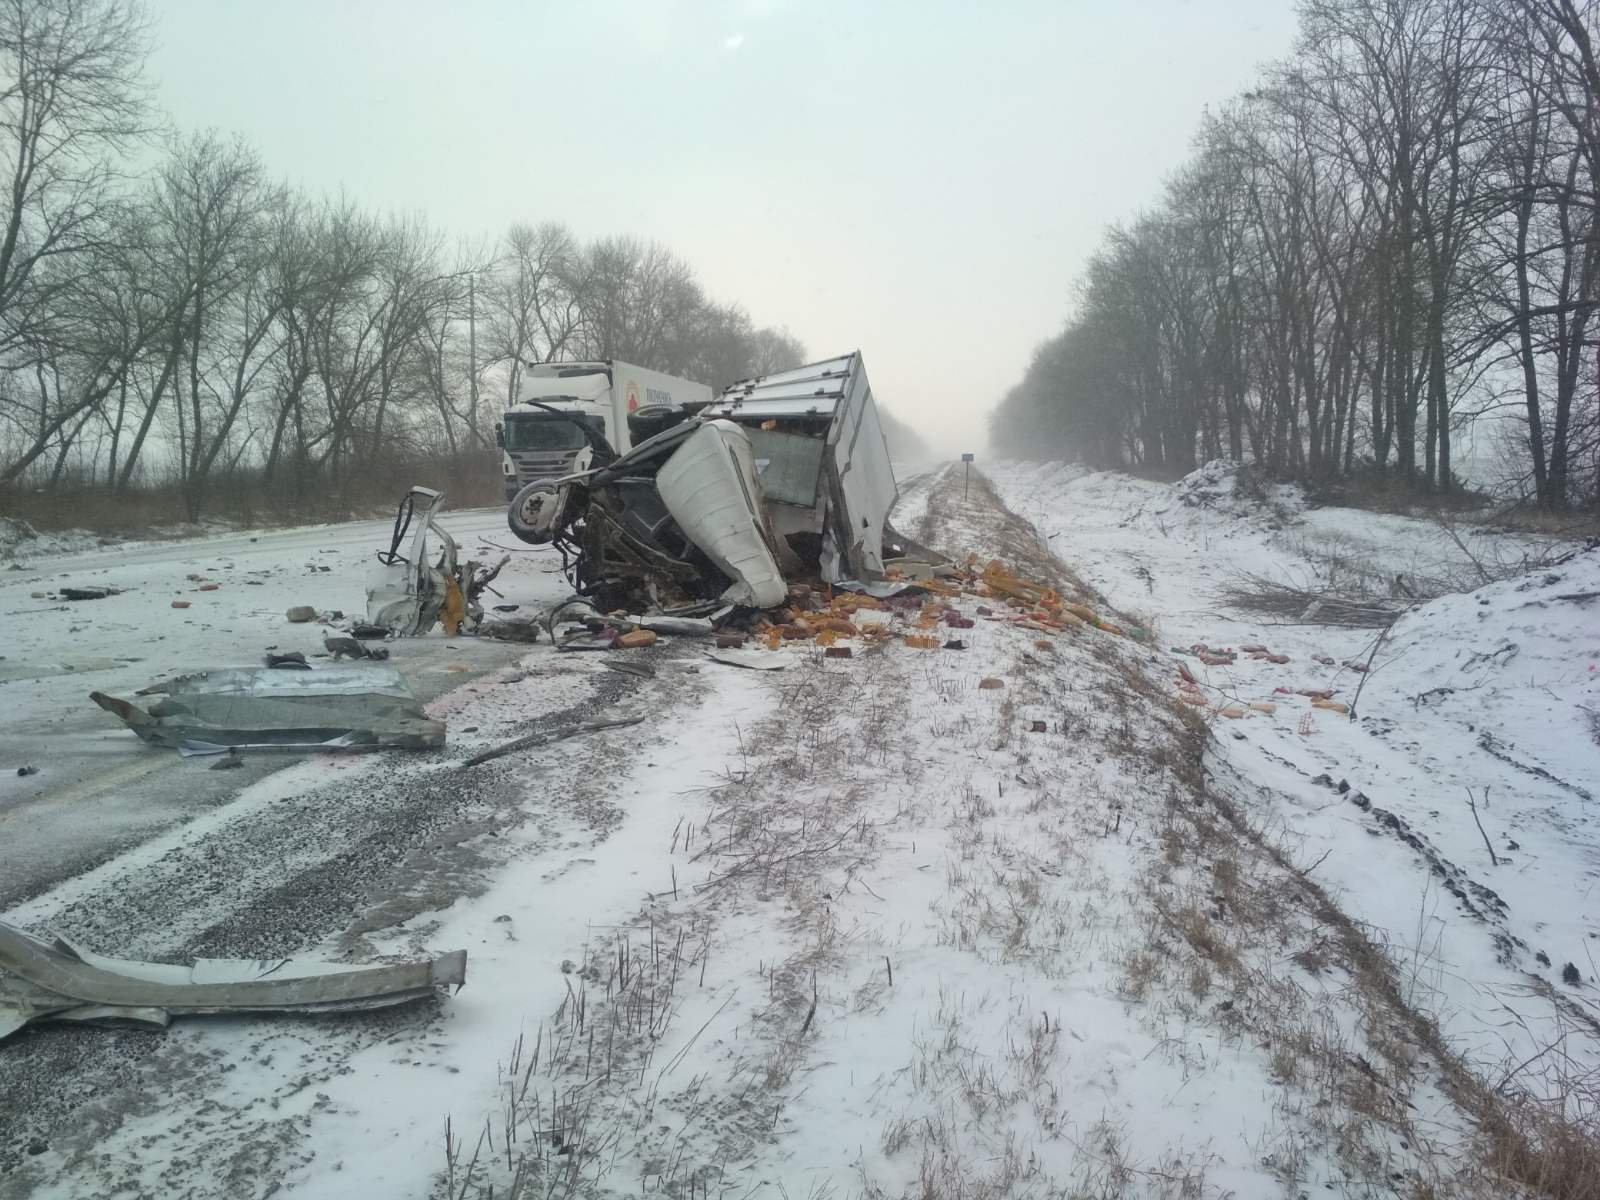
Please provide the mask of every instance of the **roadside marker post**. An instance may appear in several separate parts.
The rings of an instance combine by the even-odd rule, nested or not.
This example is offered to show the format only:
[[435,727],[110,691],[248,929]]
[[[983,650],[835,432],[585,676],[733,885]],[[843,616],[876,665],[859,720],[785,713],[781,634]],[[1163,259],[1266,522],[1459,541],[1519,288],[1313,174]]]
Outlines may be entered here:
[[963,503],[967,502],[970,485],[970,468],[971,464],[974,460],[974,454],[970,452],[966,452],[961,455],[961,459],[964,465],[964,478]]

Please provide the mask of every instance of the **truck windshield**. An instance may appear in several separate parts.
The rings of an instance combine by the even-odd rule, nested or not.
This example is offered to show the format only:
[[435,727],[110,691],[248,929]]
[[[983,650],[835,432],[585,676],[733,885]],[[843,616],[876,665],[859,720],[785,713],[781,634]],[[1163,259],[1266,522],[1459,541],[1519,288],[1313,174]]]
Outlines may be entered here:
[[524,414],[513,416],[508,414],[505,424],[506,434],[506,449],[514,451],[571,451],[580,449],[587,444],[580,422],[587,424],[597,433],[604,437],[604,421],[593,417],[576,417],[569,419],[546,414],[536,416]]

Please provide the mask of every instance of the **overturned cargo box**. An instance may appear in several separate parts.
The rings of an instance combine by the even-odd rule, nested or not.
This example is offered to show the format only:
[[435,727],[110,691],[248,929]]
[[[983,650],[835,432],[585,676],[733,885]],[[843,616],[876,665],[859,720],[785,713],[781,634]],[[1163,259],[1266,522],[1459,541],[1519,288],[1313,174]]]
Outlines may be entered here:
[[773,531],[809,566],[814,565],[827,583],[882,580],[892,560],[909,549],[916,558],[924,557],[923,548],[910,546],[888,524],[899,493],[877,410],[860,351],[734,384],[706,411],[743,427],[750,437]]

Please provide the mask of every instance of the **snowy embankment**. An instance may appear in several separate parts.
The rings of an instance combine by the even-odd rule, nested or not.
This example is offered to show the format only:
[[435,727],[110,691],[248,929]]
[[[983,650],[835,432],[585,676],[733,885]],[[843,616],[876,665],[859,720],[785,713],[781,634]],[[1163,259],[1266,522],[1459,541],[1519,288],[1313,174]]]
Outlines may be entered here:
[[[1403,517],[1305,505],[1292,487],[1239,495],[1232,470],[1215,463],[1173,486],[1058,464],[1009,464],[989,470],[997,489],[1082,574],[1123,606],[1153,614],[1174,688],[1185,668],[1210,700],[1215,731],[1206,766],[1270,837],[1288,849],[1387,950],[1414,1005],[1437,1022],[1448,1044],[1501,1090],[1585,1102],[1600,1071],[1600,809],[1600,549],[1553,546],[1546,540]],[[1390,580],[1404,614],[1389,628],[1332,628],[1302,614],[1265,618],[1225,603],[1252,576],[1338,590],[1356,577]],[[1417,603],[1403,593],[1454,580],[1464,591]],[[1315,707],[1304,691],[1325,691],[1356,715]],[[1248,655],[1219,651],[1262,645],[1286,663]],[[1203,643],[1207,660],[1183,651]]]

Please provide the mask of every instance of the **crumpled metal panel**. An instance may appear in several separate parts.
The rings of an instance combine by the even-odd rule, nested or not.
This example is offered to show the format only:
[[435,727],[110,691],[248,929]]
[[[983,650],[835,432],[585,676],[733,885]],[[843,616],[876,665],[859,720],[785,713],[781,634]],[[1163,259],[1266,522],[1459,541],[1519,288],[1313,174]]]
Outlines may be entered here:
[[51,943],[0,922],[0,1039],[31,1021],[48,1020],[164,1026],[172,1015],[259,1012],[305,1013],[358,1010],[390,1006],[430,996],[439,987],[465,983],[466,951],[456,951],[425,962],[359,967],[291,960],[197,960],[190,966],[149,963],[98,955],[59,937]]
[[125,700],[98,692],[90,694],[97,704],[118,716],[143,740],[193,753],[218,752],[229,748],[295,750],[322,749],[433,748],[445,745],[446,725],[430,718],[395,669],[362,664],[350,666],[333,665],[312,671],[282,671],[263,667],[227,669],[181,677],[142,691],[143,702]]
[[733,422],[714,420],[697,427],[659,470],[655,482],[660,497],[684,534],[734,582],[721,596],[727,602],[765,608],[781,603],[789,588],[772,554],[749,437]]

